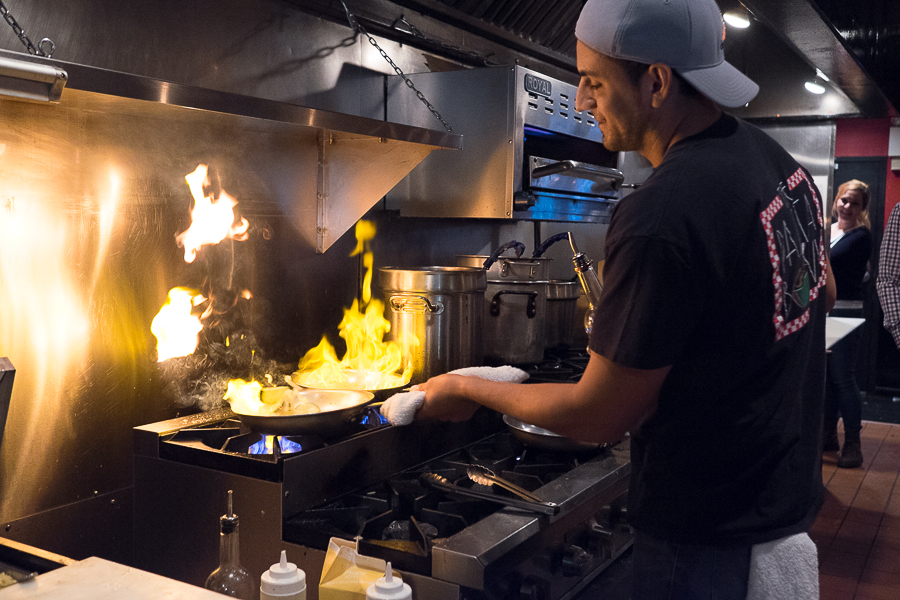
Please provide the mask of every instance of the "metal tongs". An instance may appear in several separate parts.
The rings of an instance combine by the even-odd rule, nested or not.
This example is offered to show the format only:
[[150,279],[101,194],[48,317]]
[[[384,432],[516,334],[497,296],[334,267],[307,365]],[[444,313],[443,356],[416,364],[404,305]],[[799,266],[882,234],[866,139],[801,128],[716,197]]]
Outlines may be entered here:
[[467,472],[468,478],[477,484],[486,486],[497,485],[513,493],[527,501],[538,502],[542,502],[542,500],[527,490],[505,479],[498,476],[491,470],[479,464],[468,465]]
[[420,475],[419,480],[426,486],[446,492],[450,494],[498,503],[507,506],[531,512],[549,515],[559,514],[560,506],[554,503],[537,500],[527,500],[507,497],[479,491],[455,485],[442,476],[437,474],[427,472]]

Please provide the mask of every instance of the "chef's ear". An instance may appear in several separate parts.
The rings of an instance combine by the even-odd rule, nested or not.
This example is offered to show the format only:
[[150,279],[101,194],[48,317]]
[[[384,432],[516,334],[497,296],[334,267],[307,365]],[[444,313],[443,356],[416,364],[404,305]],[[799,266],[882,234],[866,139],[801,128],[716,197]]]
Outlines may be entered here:
[[674,74],[672,70],[668,65],[661,63],[653,63],[648,68],[645,78],[645,83],[649,88],[648,90],[651,95],[651,105],[655,108],[659,108],[663,102],[672,92],[674,84]]

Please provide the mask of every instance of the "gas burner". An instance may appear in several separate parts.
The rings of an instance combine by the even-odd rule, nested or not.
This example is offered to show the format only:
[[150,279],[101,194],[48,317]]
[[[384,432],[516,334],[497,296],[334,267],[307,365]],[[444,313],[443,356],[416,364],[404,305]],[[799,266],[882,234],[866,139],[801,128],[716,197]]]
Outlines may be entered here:
[[590,353],[586,350],[567,348],[548,349],[542,362],[534,364],[521,366],[529,375],[528,383],[577,382],[581,377],[590,359]]
[[260,436],[262,439],[250,445],[247,450],[251,454],[271,454],[277,456],[285,454],[294,454],[303,451],[306,446],[300,441],[287,436]]
[[239,421],[229,419],[223,422],[207,426],[181,430],[175,433],[168,441],[175,444],[197,445],[198,443],[207,449],[232,454],[240,454],[255,457],[259,459],[275,461],[282,455],[296,454],[302,451],[318,448],[324,445],[322,438],[313,435],[295,436],[268,436],[243,430]]
[[432,540],[450,537],[500,510],[502,506],[487,500],[454,497],[442,491],[428,488],[420,482],[422,473],[434,473],[446,479],[454,485],[496,495],[509,496],[509,492],[501,487],[480,485],[470,480],[466,472],[472,464],[478,464],[491,470],[507,480],[531,492],[566,474],[585,462],[602,454],[602,449],[592,450],[588,455],[537,451],[526,447],[509,433],[501,432],[402,473],[367,489],[311,509],[287,521],[286,531],[293,542],[322,549],[326,548],[330,538],[357,539],[361,553],[389,560],[398,568],[430,575]]
[[372,430],[390,425],[388,421],[380,412],[379,407],[372,407],[363,416],[360,421],[360,424],[367,430]]
[[[372,407],[367,410],[359,422],[349,427],[346,434],[340,439],[325,439],[317,435],[277,436],[268,436],[248,431],[238,419],[230,418],[180,430],[166,439],[167,443],[176,445],[201,446],[209,450],[220,451],[224,453],[245,455],[249,457],[263,458],[267,456],[277,458],[283,455],[289,455],[324,447],[352,437],[361,433],[390,426],[387,420],[378,412],[377,408]],[[278,440],[278,446],[274,445],[273,437]]]
[[[467,462],[459,462],[463,454],[456,453],[445,460],[434,461],[425,466],[404,472],[359,493],[350,494],[326,505],[310,509],[285,523],[291,542],[324,549],[330,538],[357,539],[360,554],[384,558],[400,569],[429,574],[431,570],[431,548],[435,539],[448,538],[502,508],[490,501],[453,498],[442,492],[430,489],[421,483],[420,474],[427,472],[443,476],[458,486],[471,488],[491,494],[508,494],[501,488],[476,485],[464,473]],[[539,481],[532,489],[540,486]]]

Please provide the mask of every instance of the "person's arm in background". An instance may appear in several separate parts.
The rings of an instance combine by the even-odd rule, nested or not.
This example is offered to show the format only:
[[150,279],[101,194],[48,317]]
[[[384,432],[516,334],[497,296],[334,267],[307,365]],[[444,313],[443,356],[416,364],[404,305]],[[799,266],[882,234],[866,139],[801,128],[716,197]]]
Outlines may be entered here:
[[836,281],[831,267],[829,255],[826,253],[825,257],[826,263],[826,289],[825,293],[826,301],[826,312],[831,312],[836,302]]
[[880,250],[878,272],[876,280],[877,293],[884,313],[884,326],[892,335],[899,349],[900,347],[900,204],[896,204],[892,210],[886,226]]

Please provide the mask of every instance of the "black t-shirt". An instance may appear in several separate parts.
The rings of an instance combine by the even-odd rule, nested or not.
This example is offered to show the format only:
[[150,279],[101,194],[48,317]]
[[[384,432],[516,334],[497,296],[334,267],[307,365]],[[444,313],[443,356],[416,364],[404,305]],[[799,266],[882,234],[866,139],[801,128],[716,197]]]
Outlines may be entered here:
[[761,130],[725,114],[712,128],[674,144],[646,182],[617,205],[607,233],[603,291],[590,341],[590,349],[623,366],[644,369],[672,366],[660,392],[657,411],[632,434],[632,476],[629,498],[631,524],[650,535],[674,542],[719,544],[764,542],[807,530],[823,500],[818,439],[824,390],[825,258],[821,199],[808,172]]
[[872,250],[872,235],[868,228],[860,226],[845,233],[843,237],[837,241],[831,249],[830,258],[837,289],[837,299],[844,300],[863,300],[863,281]]

